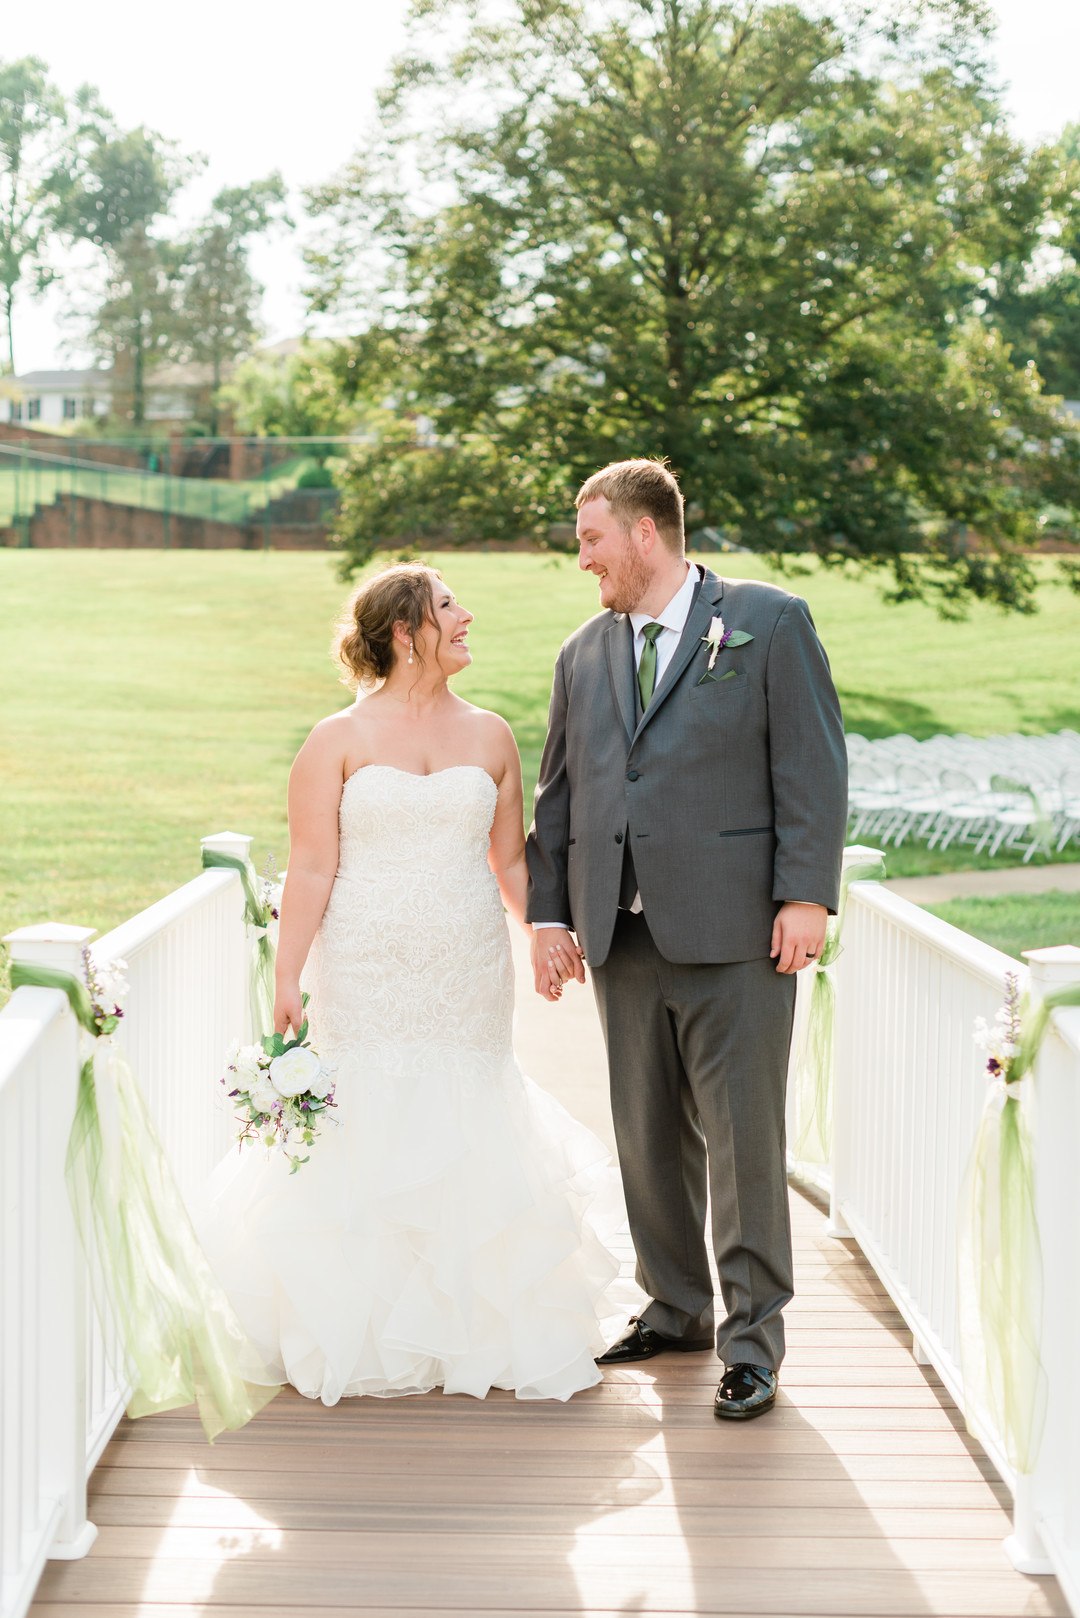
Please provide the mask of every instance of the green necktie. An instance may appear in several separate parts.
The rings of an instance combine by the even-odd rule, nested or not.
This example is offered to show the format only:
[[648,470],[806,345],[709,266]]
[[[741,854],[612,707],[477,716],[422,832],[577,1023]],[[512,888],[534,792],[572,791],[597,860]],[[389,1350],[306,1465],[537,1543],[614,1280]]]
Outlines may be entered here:
[[638,684],[643,712],[647,709],[655,688],[656,680],[657,655],[655,641],[664,625],[655,622],[644,625],[643,632],[645,644],[642,650],[638,671]]

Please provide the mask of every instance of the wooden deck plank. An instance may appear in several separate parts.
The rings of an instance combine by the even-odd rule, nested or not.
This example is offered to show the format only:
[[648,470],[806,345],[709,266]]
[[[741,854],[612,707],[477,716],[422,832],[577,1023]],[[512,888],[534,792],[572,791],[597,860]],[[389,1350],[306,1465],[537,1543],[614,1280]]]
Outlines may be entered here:
[[[265,1515],[260,1526],[225,1527],[100,1525],[96,1549],[98,1562],[190,1562],[239,1561],[244,1569],[284,1573],[293,1568],[394,1569],[403,1565],[452,1566],[473,1561],[482,1545],[485,1566],[542,1564],[550,1558],[552,1537],[586,1546],[591,1567],[640,1567],[647,1571],[682,1566],[689,1555],[697,1568],[756,1570],[762,1567],[800,1569],[906,1569],[913,1571],[1009,1572],[1000,1541],[981,1536],[885,1538],[881,1533],[840,1536],[787,1532],[786,1513],[775,1513],[770,1531],[754,1534],[709,1532],[702,1526],[689,1536],[680,1526],[678,1508],[650,1535],[631,1527],[627,1534],[610,1532],[606,1513],[591,1519],[578,1510],[569,1526],[545,1532],[487,1523],[465,1536],[456,1524],[446,1529],[411,1522],[390,1533],[382,1526],[348,1532],[284,1528]],[[80,1563],[69,1563],[55,1570],[58,1578],[79,1576]],[[631,1514],[635,1521],[652,1508],[644,1507]]]
[[[650,1478],[647,1500],[658,1506],[680,1505],[686,1508],[831,1507],[865,1506],[873,1510],[979,1510],[992,1515],[1009,1496],[1001,1484],[996,1497],[988,1497],[986,1479],[974,1472],[970,1482],[954,1478],[859,1479],[848,1473],[838,1479],[790,1477],[779,1477]],[[116,1467],[96,1471],[91,1490],[92,1516],[98,1521],[114,1495],[163,1512],[166,1522],[174,1510],[179,1521],[189,1502],[220,1501],[229,1509],[257,1501],[279,1502],[284,1485],[278,1474],[242,1471],[217,1472],[204,1476],[190,1470],[160,1470]],[[289,1501],[312,1502],[325,1511],[352,1504],[382,1507],[392,1503],[414,1507],[462,1502],[461,1478],[412,1473],[342,1474],[335,1478],[333,1503],[325,1500],[325,1473],[289,1472]],[[627,1508],[635,1499],[634,1478],[531,1475],[470,1477],[467,1510],[503,1504],[567,1504]]]
[[[104,1603],[77,1605],[61,1602],[47,1605],[48,1618],[238,1618],[237,1607],[211,1602],[194,1604],[141,1601],[134,1604]],[[438,1606],[373,1606],[338,1605],[334,1607],[335,1618],[434,1618],[475,1618],[476,1607]],[[582,1618],[583,1609],[579,1603],[570,1608],[499,1606],[485,1609],[485,1618]],[[244,1604],[242,1618],[311,1618],[311,1606],[265,1605]],[[979,1618],[982,1613],[990,1614],[990,1608],[940,1608],[924,1604],[916,1610],[922,1618]],[[639,1615],[645,1610],[636,1604],[631,1608],[588,1607],[588,1618],[627,1618],[628,1611]],[[723,1612],[725,1618],[776,1618],[776,1614],[698,1606],[692,1612]],[[647,1608],[648,1618],[684,1618],[689,1609],[666,1605]],[[806,1612],[807,1618],[817,1618],[821,1609],[798,1608],[788,1603],[783,1613]],[[897,1609],[886,1605],[876,1609],[882,1618],[894,1618]],[[1005,1607],[1000,1618],[1010,1618],[1014,1608]],[[854,1618],[864,1609],[869,1618],[876,1618],[870,1608],[855,1610]],[[1032,1607],[1032,1613],[1045,1611],[1045,1607]]]
[[[998,1547],[1011,1530],[1010,1517],[997,1505],[972,1509],[910,1508],[868,1510],[863,1504],[842,1506],[771,1501],[768,1514],[734,1497],[719,1512],[715,1505],[657,1504],[654,1498],[636,1509],[616,1500],[599,1509],[611,1512],[610,1534],[638,1538],[691,1536],[769,1538],[779,1520],[785,1537],[841,1540],[851,1538],[993,1540]],[[321,1532],[460,1534],[488,1533],[547,1536],[578,1532],[581,1521],[581,1503],[489,1501],[481,1517],[474,1506],[451,1500],[437,1505],[410,1501],[406,1517],[399,1501],[354,1503],[287,1499],[263,1500],[257,1513],[278,1528],[316,1535]],[[220,1496],[171,1499],[137,1496],[96,1496],[93,1517],[99,1528],[249,1530],[255,1514],[247,1502]],[[105,1543],[105,1554],[117,1554]]]
[[99,1540],[83,1562],[49,1564],[31,1614],[36,1618],[313,1618],[501,1618],[672,1618],[704,1613],[743,1618],[1065,1618],[1056,1581],[1018,1576],[1004,1558],[1008,1496],[935,1375],[913,1365],[906,1327],[853,1243],[826,1239],[820,1208],[792,1195],[799,1296],[789,1315],[789,1348],[778,1409],[760,1422],[730,1427],[711,1416],[718,1368],[712,1354],[668,1357],[607,1374],[602,1385],[563,1405],[494,1394],[484,1402],[438,1394],[400,1400],[350,1400],[328,1410],[287,1390],[242,1431],[207,1446],[192,1412],[123,1423],[91,1480],[91,1512]]
[[1027,1580],[1012,1572],[914,1571],[898,1566],[887,1568],[830,1567],[826,1569],[759,1567],[750,1570],[699,1568],[688,1558],[657,1568],[589,1565],[580,1553],[577,1566],[553,1557],[494,1565],[487,1555],[464,1566],[458,1561],[350,1568],[324,1567],[312,1561],[285,1565],[243,1557],[223,1561],[159,1558],[147,1562],[91,1556],[85,1562],[49,1566],[37,1606],[44,1611],[52,1599],[198,1603],[211,1599],[225,1606],[284,1605],[312,1608],[422,1606],[489,1613],[514,1611],[526,1599],[533,1608],[592,1614],[599,1607],[625,1612],[748,1613],[875,1618],[879,1614],[963,1614],[978,1618],[1008,1618],[1019,1611],[1037,1618],[1067,1618],[1067,1610],[1053,1580]]

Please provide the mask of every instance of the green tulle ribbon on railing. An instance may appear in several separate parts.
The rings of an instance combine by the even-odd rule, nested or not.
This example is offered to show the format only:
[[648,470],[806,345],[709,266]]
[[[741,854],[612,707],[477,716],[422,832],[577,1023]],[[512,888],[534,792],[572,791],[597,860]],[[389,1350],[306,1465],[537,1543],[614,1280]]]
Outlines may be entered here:
[[958,1300],[961,1358],[968,1426],[977,1436],[984,1421],[999,1436],[1011,1464],[1023,1475],[1031,1472],[1037,1459],[1046,1413],[1047,1386],[1041,1359],[1043,1263],[1035,1204],[1033,1144],[1021,1097],[1021,1085],[1033,1068],[1055,1010],[1080,1006],[1080,983],[1048,993],[1036,1009],[1023,1012],[1017,1048],[1000,1077],[991,1083],[962,1185],[958,1214]]
[[87,987],[71,974],[50,968],[13,963],[11,985],[56,988],[65,993],[82,1028],[95,1039],[92,1053],[82,1063],[74,1118],[67,1150],[65,1175],[76,1227],[85,1256],[99,1319],[116,1323],[118,1343],[112,1352],[117,1379],[132,1389],[127,1409],[132,1418],[195,1404],[208,1439],[243,1426],[280,1391],[258,1358],[201,1249],[169,1165],[128,1062],[111,1036],[101,1035]]
[[244,917],[253,934],[249,982],[252,1036],[256,1041],[274,1032],[273,1013],[275,989],[275,949],[269,934],[272,912],[270,904],[260,896],[257,886],[258,878],[251,861],[203,848],[202,863],[204,869],[221,868],[236,870],[241,875],[245,904]]
[[793,1074],[795,1130],[794,1155],[797,1161],[823,1166],[830,1161],[832,1144],[832,1103],[835,1069],[835,1038],[836,992],[832,967],[842,952],[841,940],[850,884],[854,881],[879,879],[885,873],[884,855],[849,865],[842,869],[837,914],[829,919],[821,955],[812,968],[809,1011],[796,1050]]

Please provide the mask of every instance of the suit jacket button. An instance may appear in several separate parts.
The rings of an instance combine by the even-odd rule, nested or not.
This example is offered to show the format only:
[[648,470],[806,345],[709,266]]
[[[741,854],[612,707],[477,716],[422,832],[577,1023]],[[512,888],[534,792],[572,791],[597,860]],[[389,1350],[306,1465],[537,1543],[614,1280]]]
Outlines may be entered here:
[[623,841],[623,835],[621,832],[615,834],[615,839],[616,844],[621,844]]
[[639,777],[639,772],[636,770],[630,770],[626,778],[631,781],[636,781]]

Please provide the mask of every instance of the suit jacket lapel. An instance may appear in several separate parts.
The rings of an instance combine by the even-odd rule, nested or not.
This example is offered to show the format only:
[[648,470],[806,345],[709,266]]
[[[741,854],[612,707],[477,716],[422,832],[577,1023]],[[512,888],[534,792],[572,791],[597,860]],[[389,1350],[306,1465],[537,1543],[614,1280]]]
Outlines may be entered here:
[[633,631],[628,614],[618,614],[613,617],[604,637],[610,681],[618,710],[626,732],[628,742],[633,737],[636,721],[634,685],[635,675],[633,652]]
[[709,570],[704,568],[701,584],[695,596],[680,640],[648,707],[637,726],[634,739],[651,720],[688,666],[699,646],[723,594],[723,581]]

